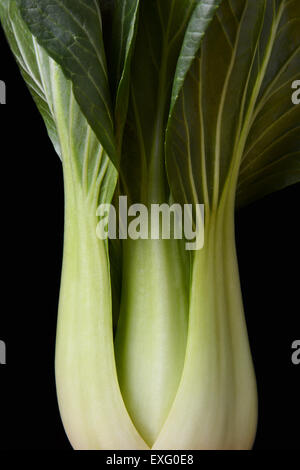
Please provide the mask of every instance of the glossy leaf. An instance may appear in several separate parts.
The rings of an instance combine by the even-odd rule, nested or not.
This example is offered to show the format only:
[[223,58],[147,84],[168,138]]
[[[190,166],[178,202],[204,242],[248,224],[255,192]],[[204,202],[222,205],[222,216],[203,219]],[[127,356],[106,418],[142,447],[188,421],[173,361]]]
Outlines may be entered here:
[[41,73],[36,56],[36,42],[28,30],[25,26],[15,1],[0,0],[0,13],[1,23],[12,50],[18,63],[20,70],[42,116],[46,125],[49,136],[56,150],[61,159],[61,152],[59,140],[52,110],[47,100],[46,91],[43,85]]
[[[103,201],[111,200],[116,182],[116,171],[105,153],[74,98],[71,82],[59,74],[59,69],[55,63],[38,43],[25,24],[22,18],[16,1],[7,2],[1,1],[1,22],[3,26],[8,40],[16,58],[23,76],[43,117],[50,137],[59,156],[64,160],[68,154],[72,154],[72,164],[76,172],[79,183],[88,191],[95,190],[95,186],[99,188],[97,195]],[[54,91],[58,85],[60,89],[60,96],[54,99]],[[56,81],[51,78],[56,73]]]
[[[169,193],[165,177],[164,160],[164,150],[165,128],[170,106],[171,93],[176,66],[185,32],[186,27],[195,6],[194,0],[149,0],[140,3],[139,23],[132,65],[129,111],[125,132],[121,166],[123,189],[134,201],[142,201],[147,203],[151,201],[164,201]],[[138,186],[135,181],[142,181]]]
[[38,43],[44,47],[48,53],[62,68],[67,78],[72,80],[74,95],[89,123],[96,134],[105,150],[113,161],[117,160],[114,133],[113,115],[102,32],[102,23],[100,7],[97,0],[82,0],[78,3],[71,0],[19,0],[22,15],[31,32],[37,39]]
[[199,49],[201,42],[210,23],[214,15],[222,0],[198,0],[186,30],[182,47],[178,61],[173,85],[171,105],[170,115],[176,102],[187,73]]
[[111,41],[112,45],[109,56],[112,63],[111,76],[111,81],[114,87],[115,115],[117,144],[120,149],[122,145],[122,140],[129,100],[131,64],[138,24],[139,0],[116,0],[114,4],[113,17],[112,37]]

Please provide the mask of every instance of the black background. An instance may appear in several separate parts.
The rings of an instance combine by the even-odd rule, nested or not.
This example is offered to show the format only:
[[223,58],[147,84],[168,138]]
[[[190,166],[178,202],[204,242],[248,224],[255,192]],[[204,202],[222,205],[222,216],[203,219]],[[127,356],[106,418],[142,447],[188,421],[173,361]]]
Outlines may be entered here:
[[[56,400],[54,374],[54,355],[56,322],[63,240],[63,180],[60,162],[49,141],[42,121],[25,86],[3,36],[0,31],[1,56],[0,77],[7,84],[7,105],[0,106],[1,152],[1,230],[3,241],[1,245],[2,297],[0,319],[0,337],[7,345],[7,365],[0,367],[0,449],[19,450],[71,449],[62,426]],[[254,449],[300,449],[300,366],[291,364],[292,341],[300,338],[299,285],[300,245],[299,213],[300,185],[296,185],[267,197],[239,211],[236,218],[237,248],[248,329],[257,377],[259,397],[259,425]]]

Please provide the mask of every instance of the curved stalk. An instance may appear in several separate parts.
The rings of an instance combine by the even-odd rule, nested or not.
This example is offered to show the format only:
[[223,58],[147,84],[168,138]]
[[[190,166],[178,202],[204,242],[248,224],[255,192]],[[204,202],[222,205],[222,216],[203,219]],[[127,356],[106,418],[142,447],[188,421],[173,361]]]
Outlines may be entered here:
[[234,234],[234,198],[224,196],[216,211],[210,214],[206,222],[204,248],[195,254],[192,278],[187,346],[185,362],[181,381],[178,392],[167,420],[153,448],[158,449],[250,449],[255,438],[257,419],[257,396],[256,383],[244,316],[236,254]]
[[187,318],[188,303],[186,281],[184,277],[185,267],[181,263],[178,241],[174,240],[127,240],[124,246],[123,279],[121,311],[116,338],[116,358],[120,385],[125,403],[136,427],[150,447],[154,442],[167,416],[175,396],[181,376],[186,346]]
[[66,198],[64,255],[59,306],[56,348],[56,383],[60,411],[65,429],[72,446],[76,449],[92,450],[97,449],[147,449],[147,446],[134,427],[126,410],[119,388],[115,363],[113,343],[111,292],[108,256],[106,242],[96,239],[96,207],[79,189],[79,184],[75,186],[77,196],[70,185],[70,170],[64,160],[64,172],[69,174],[65,182]]

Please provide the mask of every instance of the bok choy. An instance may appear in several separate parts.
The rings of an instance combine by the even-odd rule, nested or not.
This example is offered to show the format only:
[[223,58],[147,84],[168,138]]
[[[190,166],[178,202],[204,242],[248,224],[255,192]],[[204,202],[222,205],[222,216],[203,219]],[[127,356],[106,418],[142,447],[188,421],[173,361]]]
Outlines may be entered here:
[[[257,391],[243,308],[234,237],[234,209],[300,180],[300,107],[291,100],[293,82],[300,79],[300,0],[0,0],[1,23],[25,81],[45,122],[49,136],[62,162],[65,192],[65,233],[55,361],[57,392],[61,416],[68,437],[74,449],[249,449],[254,444],[257,420]],[[159,236],[155,239],[147,238],[107,240],[98,238],[99,204],[118,204],[121,196],[126,196],[130,205],[142,204],[149,209],[154,205],[205,206],[204,247],[188,252],[184,240]],[[194,209],[190,214],[193,224],[197,223]]]

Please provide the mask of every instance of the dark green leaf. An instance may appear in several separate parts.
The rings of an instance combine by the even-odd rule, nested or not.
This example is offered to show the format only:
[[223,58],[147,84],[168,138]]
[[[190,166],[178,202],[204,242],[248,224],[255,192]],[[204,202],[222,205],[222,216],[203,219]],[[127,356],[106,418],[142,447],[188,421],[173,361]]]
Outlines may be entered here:
[[147,0],[140,3],[139,22],[132,64],[129,112],[124,137],[121,168],[123,189],[125,193],[129,193],[133,200],[143,201],[147,203],[151,201],[165,201],[169,192],[165,177],[164,150],[165,129],[170,107],[171,93],[175,70],[186,28],[195,4],[194,0]]
[[[274,31],[272,48],[255,107],[253,111],[252,121],[242,161],[237,196],[237,205],[243,205],[265,195],[300,181],[300,105],[296,105],[292,102],[293,82],[300,79],[300,2],[296,0],[278,1],[273,17]],[[261,44],[263,44],[263,34]]]
[[46,92],[42,80],[41,71],[36,56],[37,44],[25,25],[22,19],[19,11],[14,0],[9,1],[5,0],[0,0],[0,13],[1,23],[12,50],[18,63],[19,67],[46,125],[49,136],[58,154],[61,159],[61,152],[60,145],[54,120],[52,111],[47,100]]
[[197,4],[191,17],[185,34],[184,40],[177,65],[172,94],[171,108],[170,113],[171,113],[176,102],[187,73],[194,60],[208,26],[213,18],[216,10],[223,0],[198,0]]
[[115,117],[117,138],[118,146],[121,147],[124,127],[127,114],[130,86],[130,77],[131,61],[134,48],[138,22],[139,0],[115,0],[113,15],[113,22],[110,58],[112,66],[111,71],[111,79],[114,92],[115,102]]
[[45,48],[48,53],[62,68],[67,78],[72,79],[74,95],[93,130],[96,134],[105,150],[113,161],[117,161],[114,134],[113,114],[107,72],[106,58],[104,48],[102,32],[102,23],[100,7],[97,0],[81,0],[77,3],[73,0],[19,0],[22,15],[30,30],[40,44]]
[[0,6],[1,22],[12,50],[20,67],[23,76],[43,117],[50,137],[58,154],[65,164],[71,166],[78,181],[86,191],[90,193],[96,204],[98,200],[104,202],[111,200],[116,184],[116,171],[104,151],[76,101],[72,92],[72,82],[65,77],[60,68],[37,42],[28,29],[22,18],[16,0],[11,0],[8,4],[5,0],[0,0]]

